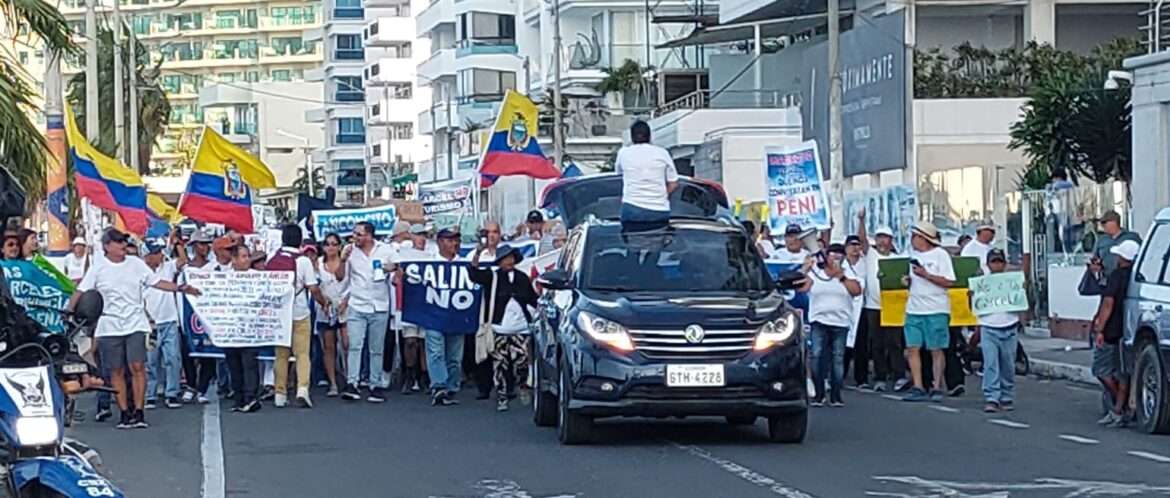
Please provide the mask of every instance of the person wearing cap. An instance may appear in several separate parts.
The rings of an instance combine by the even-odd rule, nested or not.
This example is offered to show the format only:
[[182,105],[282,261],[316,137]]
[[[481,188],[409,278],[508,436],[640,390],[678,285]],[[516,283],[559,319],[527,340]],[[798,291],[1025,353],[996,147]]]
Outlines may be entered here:
[[[162,384],[165,407],[174,409],[182,406],[179,396],[181,395],[180,376],[182,364],[181,357],[178,309],[174,294],[151,287],[144,291],[145,307],[152,326],[151,336],[154,347],[148,352],[146,401],[144,407],[152,410],[157,404],[158,386]],[[162,241],[150,241],[147,245],[147,254],[143,259],[158,281],[175,282],[180,266],[173,260],[164,261],[163,252],[166,247]]]
[[853,338],[852,342],[847,341],[845,356],[845,369],[847,373],[851,370],[855,385],[861,390],[869,390],[873,388],[869,381],[869,370],[870,356],[869,341],[867,331],[860,325],[864,302],[866,285],[865,276],[867,272],[865,267],[866,261],[862,252],[862,246],[860,238],[856,235],[850,235],[845,238],[844,251],[844,258],[841,264],[859,283],[861,292],[854,296],[852,300],[850,327],[850,334]]
[[802,291],[809,293],[809,306],[808,319],[811,329],[812,349],[810,359],[815,396],[810,405],[816,407],[826,404],[825,381],[829,381],[828,401],[832,407],[844,407],[842,392],[846,343],[853,317],[854,298],[862,293],[859,277],[843,264],[846,250],[842,244],[831,244],[827,248],[822,259],[810,270]]
[[[205,386],[209,384],[215,364],[213,359],[191,357],[188,340],[180,340],[180,346],[183,372],[186,384],[180,400],[185,403],[195,402],[198,395],[201,402],[206,402],[206,387],[201,392],[198,388],[201,377],[200,373],[205,367],[208,373],[204,373],[207,379]],[[202,269],[215,263],[210,259],[212,238],[207,232],[200,228],[194,231],[187,242],[187,246],[191,249],[192,257],[188,260],[185,249],[177,247],[176,254],[179,260],[186,263],[187,268]],[[185,282],[184,275],[180,272],[178,277],[180,282]]]
[[485,290],[484,300],[491,303],[492,316],[487,317],[495,334],[494,346],[491,354],[494,366],[493,373],[494,384],[497,397],[497,411],[507,411],[510,398],[522,392],[527,396],[530,392],[527,385],[529,333],[528,326],[535,314],[537,303],[537,296],[528,275],[516,269],[516,265],[523,260],[523,256],[516,247],[506,245],[499,248],[494,264],[498,269],[479,268],[481,251],[476,251],[470,263],[470,278]]
[[[953,285],[956,279],[950,254],[942,247],[937,228],[929,222],[918,222],[912,230],[910,261],[910,274],[903,280],[909,287],[909,295],[905,310],[904,334],[910,368],[914,386],[904,400],[909,401],[942,401],[945,364],[944,350],[949,346],[950,299],[947,291]],[[933,385],[929,392],[924,386],[923,363],[920,353],[923,348],[929,352],[933,369]]]
[[804,243],[801,237],[803,231],[799,224],[790,224],[785,228],[784,241],[784,247],[776,250],[772,255],[772,259],[779,260],[780,263],[791,264],[805,264],[811,253],[804,247]]
[[[1020,320],[1018,313],[997,312],[977,316],[980,329],[980,346],[983,360],[982,390],[985,402],[984,412],[1013,411],[1015,395],[1014,375]],[[995,248],[988,251],[985,263],[988,269],[987,274],[995,274],[1004,272],[1006,268],[1006,255],[1001,249]]]
[[399,247],[409,244],[410,240],[411,231],[415,225],[403,220],[398,220],[394,225],[392,229],[391,237],[389,242]]
[[341,255],[346,278],[350,279],[347,324],[349,342],[347,356],[347,384],[342,391],[343,399],[354,401],[362,399],[358,387],[361,377],[362,352],[368,341],[369,389],[366,400],[372,403],[385,402],[383,369],[388,325],[392,299],[390,274],[394,271],[400,258],[396,247],[376,240],[375,226],[367,222],[360,222],[354,227],[353,242],[344,249]]
[[646,230],[664,226],[669,222],[671,209],[668,196],[678,187],[679,177],[672,156],[664,148],[651,144],[651,128],[645,121],[637,120],[631,126],[630,131],[631,145],[624,146],[618,151],[615,163],[615,171],[622,177],[622,202],[620,216],[623,226],[631,230]]
[[987,255],[992,250],[996,233],[995,224],[987,222],[980,225],[976,228],[976,236],[960,250],[960,256],[965,257],[971,257],[975,258],[979,261],[982,274],[987,275],[990,271],[987,261]]
[[776,251],[776,247],[772,237],[770,224],[765,219],[761,224],[758,231],[757,244],[762,254],[767,258],[771,258]]
[[551,233],[547,233],[545,229],[545,218],[542,212],[538,209],[533,209],[527,214],[525,222],[526,234],[516,238],[513,242],[538,241],[537,254],[544,254],[549,251],[553,250],[553,237]]
[[[117,392],[116,397],[121,413],[119,428],[148,428],[143,412],[146,390],[146,335],[151,330],[145,307],[144,289],[152,287],[169,292],[181,292],[199,296],[199,291],[186,285],[179,285],[159,279],[155,272],[140,259],[126,257],[127,235],[115,229],[108,229],[102,237],[104,257],[88,271],[71,298],[68,309],[72,311],[83,292],[96,289],[103,298],[104,308],[94,332],[100,356],[109,369],[112,386]],[[136,406],[129,407],[125,374],[128,366],[132,376],[133,398]]]
[[438,253],[438,246],[430,239],[431,233],[431,226],[422,223],[410,226],[410,240],[404,243],[399,249],[400,258],[404,261],[410,260],[423,261],[433,259]]
[[[459,403],[452,396],[460,390],[463,373],[462,368],[465,341],[463,334],[448,334],[441,330],[424,329],[427,370],[430,378],[431,406],[445,406]],[[433,260],[450,262],[458,261],[461,235],[457,226],[440,230],[437,234],[439,253]]]
[[858,214],[858,237],[861,243],[861,250],[864,255],[865,287],[861,326],[869,340],[869,350],[873,365],[873,387],[876,392],[884,392],[891,388],[897,390],[908,384],[905,378],[906,371],[903,333],[898,327],[881,327],[881,288],[879,276],[879,260],[898,256],[894,244],[894,233],[889,227],[881,226],[875,230],[873,244],[867,235],[866,222],[866,212],[863,208]]
[[1115,258],[1115,268],[1109,273],[1092,326],[1094,341],[1092,364],[1092,372],[1106,388],[1114,401],[1113,409],[1097,422],[1100,424],[1118,428],[1127,426],[1131,417],[1127,410],[1129,398],[1128,377],[1122,360],[1120,342],[1124,333],[1124,308],[1133,264],[1140,249],[1140,244],[1133,240],[1123,240],[1112,246],[1109,251]]
[[1118,265],[1118,257],[1111,249],[1125,240],[1132,241],[1140,246],[1142,240],[1140,235],[1135,232],[1124,229],[1121,224],[1121,216],[1115,211],[1108,211],[1099,220],[1100,228],[1104,235],[1098,236],[1093,251],[1093,255],[1089,262],[1089,270],[1096,274],[1101,282],[1107,281],[1109,275]]
[[83,237],[76,237],[72,243],[71,251],[64,258],[64,265],[66,276],[76,284],[80,282],[88,268],[90,263],[90,258],[86,242]]

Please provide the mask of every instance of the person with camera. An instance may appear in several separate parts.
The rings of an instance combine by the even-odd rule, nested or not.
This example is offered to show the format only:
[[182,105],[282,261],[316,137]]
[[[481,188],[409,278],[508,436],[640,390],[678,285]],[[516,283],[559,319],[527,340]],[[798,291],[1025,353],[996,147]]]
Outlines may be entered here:
[[[494,375],[493,360],[490,355],[482,362],[476,362],[475,341],[464,341],[464,363],[471,365],[470,372],[477,389],[476,400],[485,400],[490,398],[494,382]],[[478,245],[474,251],[481,260],[496,261],[502,237],[500,225],[494,221],[486,221],[479,233]],[[482,324],[491,318],[481,315]],[[469,254],[468,259],[472,258],[476,254]],[[483,312],[486,316],[486,306]]]
[[830,390],[828,394],[830,406],[843,408],[842,388],[844,372],[845,345],[853,318],[854,297],[861,295],[862,289],[859,276],[843,263],[847,251],[842,244],[831,244],[825,251],[815,254],[816,264],[809,270],[805,285],[801,290],[809,294],[809,315],[812,343],[811,363],[815,396],[810,405],[816,407],[824,406],[826,401],[825,378],[829,379]]
[[[914,386],[903,399],[910,402],[930,401],[941,402],[943,398],[944,371],[946,364],[944,351],[949,345],[950,301],[948,290],[956,281],[951,255],[941,245],[938,229],[929,222],[918,222],[912,230],[910,261],[910,274],[902,279],[909,288],[909,295],[905,310],[904,333],[909,363]],[[925,389],[923,377],[923,362],[919,352],[924,348],[930,353],[933,370],[933,386],[929,392]]]

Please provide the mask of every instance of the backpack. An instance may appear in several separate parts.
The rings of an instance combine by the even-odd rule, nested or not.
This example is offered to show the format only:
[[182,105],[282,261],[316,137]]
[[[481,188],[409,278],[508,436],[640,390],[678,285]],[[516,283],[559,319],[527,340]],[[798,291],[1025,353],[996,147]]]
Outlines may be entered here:
[[[296,261],[299,255],[281,248],[267,263],[265,267],[267,271],[289,271],[294,273],[294,289],[296,286],[296,277],[295,275],[297,270]],[[299,295],[303,288],[295,294]]]

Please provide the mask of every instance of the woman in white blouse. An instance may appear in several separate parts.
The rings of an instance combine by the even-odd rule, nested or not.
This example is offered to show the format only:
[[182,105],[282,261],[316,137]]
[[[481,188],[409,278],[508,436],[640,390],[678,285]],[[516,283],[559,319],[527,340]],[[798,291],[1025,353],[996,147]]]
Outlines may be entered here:
[[[324,366],[329,385],[327,396],[334,397],[339,394],[336,367],[338,360],[337,346],[339,335],[343,351],[348,343],[345,324],[349,290],[343,262],[341,258],[342,240],[336,233],[330,233],[324,238],[323,249],[324,256],[319,265],[318,275],[322,292],[329,303],[328,313],[317,313],[318,329],[323,340]],[[344,359],[346,355],[342,354],[340,358]]]

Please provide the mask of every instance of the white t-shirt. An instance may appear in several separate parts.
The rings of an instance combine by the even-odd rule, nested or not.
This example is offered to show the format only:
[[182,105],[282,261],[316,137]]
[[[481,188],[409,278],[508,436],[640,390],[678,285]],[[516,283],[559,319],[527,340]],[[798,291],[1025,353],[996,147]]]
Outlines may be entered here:
[[982,243],[976,239],[973,239],[964,247],[960,254],[961,257],[973,257],[977,258],[982,272],[985,275],[990,273],[986,259],[988,254],[993,247],[990,245]]
[[763,253],[762,256],[766,258],[772,258],[777,251],[775,244],[771,240],[767,239],[761,239],[758,243],[760,248]]
[[665,149],[648,143],[628,145],[619,150],[616,161],[615,170],[622,175],[623,188],[621,202],[645,209],[656,211],[670,211],[666,182],[678,181],[678,175],[673,159]]
[[[389,312],[391,305],[390,285],[392,281],[389,265],[400,260],[398,252],[394,246],[375,241],[369,254],[356,247],[352,250],[349,258],[347,272],[350,292],[349,309],[362,313]],[[375,261],[380,267],[380,271],[375,271]]]
[[[906,313],[911,315],[950,314],[951,309],[948,289],[939,286],[922,277],[917,276],[912,270],[909,274],[911,282],[908,301],[906,307]],[[947,251],[938,247],[924,252],[912,252],[910,257],[916,259],[928,273],[951,280],[955,280],[952,259]]]
[[83,278],[86,270],[86,263],[88,259],[88,255],[84,255],[80,257],[75,256],[71,251],[64,257],[64,265],[66,276],[72,280],[79,280]]
[[[310,318],[311,314],[309,303],[310,298],[306,287],[319,284],[317,274],[313,267],[311,260],[307,257],[302,255],[298,255],[295,260],[296,268],[294,279],[294,297],[293,320],[305,320]],[[294,249],[285,247],[284,250],[289,251],[294,251]]]
[[[494,331],[499,334],[522,334],[527,333],[527,322],[521,304],[514,298],[508,301],[500,325],[493,325]],[[515,271],[508,274],[509,282],[513,282],[515,278]],[[529,306],[529,316],[533,316],[536,311]]]
[[892,252],[887,255],[883,255],[873,247],[871,246],[868,252],[863,258],[866,273],[866,277],[864,297],[864,308],[874,310],[881,310],[881,292],[879,276],[879,266],[878,261],[884,259],[898,257],[898,255]]
[[860,322],[860,318],[863,307],[868,283],[863,276],[867,274],[867,260],[861,256],[856,264],[850,263],[847,258],[841,262],[844,267],[848,278],[857,280],[861,288],[861,293],[852,297],[851,318],[851,334],[856,334],[856,329]]
[[801,248],[800,251],[794,253],[782,246],[775,251],[770,258],[784,264],[803,264],[810,255],[811,254],[807,249]]
[[[160,290],[153,287],[149,287],[144,290],[145,308],[150,318],[157,324],[172,322],[177,322],[179,318],[175,293]],[[157,270],[153,270],[154,275],[157,280],[174,282],[177,271],[175,261],[163,261]]]
[[[853,298],[843,283],[836,279],[825,275],[824,270],[815,267],[809,271],[812,284],[808,293],[809,305],[809,322],[831,326],[849,328],[853,320]],[[846,266],[843,273],[846,279],[858,281],[858,277]]]
[[978,316],[978,322],[981,326],[999,328],[1007,328],[1015,326],[1019,323],[1019,316],[1015,313],[993,313],[986,315]]
[[116,263],[104,258],[93,265],[77,287],[79,291],[98,290],[102,297],[104,305],[103,312],[95,330],[95,337],[113,337],[129,335],[136,332],[150,332],[150,326],[145,310],[144,289],[159,282],[156,275],[140,258],[127,256],[123,262]]
[[399,262],[414,261],[430,261],[438,255],[438,250],[437,246],[428,242],[424,250],[419,250],[414,248],[413,244],[407,244],[398,248]]

